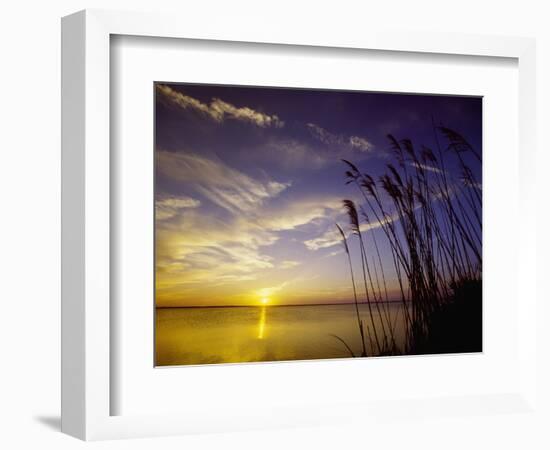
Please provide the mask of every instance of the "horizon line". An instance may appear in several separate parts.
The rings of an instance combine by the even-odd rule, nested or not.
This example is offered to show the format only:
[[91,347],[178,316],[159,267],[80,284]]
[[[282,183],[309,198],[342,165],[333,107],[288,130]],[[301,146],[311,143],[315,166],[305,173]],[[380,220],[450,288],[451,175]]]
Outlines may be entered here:
[[[328,306],[351,305],[355,305],[355,302],[336,303],[317,303],[295,304],[258,304],[236,305],[200,305],[178,306],[161,306],[155,305],[155,309],[169,309],[192,308],[224,308],[229,307],[234,308],[251,307],[284,307],[288,306],[292,307],[307,306]],[[407,300],[391,300],[385,301],[372,301],[371,304],[374,303],[384,304],[387,303],[403,303],[403,301],[407,302]],[[363,305],[368,305],[368,302],[364,301],[362,302],[358,302],[358,304]]]

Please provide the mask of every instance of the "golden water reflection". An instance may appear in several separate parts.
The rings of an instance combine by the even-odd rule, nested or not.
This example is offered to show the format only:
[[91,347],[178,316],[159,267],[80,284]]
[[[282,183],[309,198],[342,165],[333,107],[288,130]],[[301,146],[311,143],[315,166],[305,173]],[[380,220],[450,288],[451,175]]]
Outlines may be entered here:
[[[162,308],[156,310],[156,365],[161,366],[171,365],[231,363],[239,362],[295,360],[349,357],[349,352],[333,335],[343,338],[357,355],[361,348],[360,337],[354,305],[298,306],[271,306],[267,304],[250,307]],[[404,321],[399,304],[391,304],[390,309],[392,318],[396,325],[396,340],[399,346],[404,340]],[[359,305],[363,320],[370,316],[366,305]],[[381,327],[381,318],[374,314],[375,325]],[[367,342],[368,352],[373,352]]]
[[265,334],[266,316],[266,306],[262,306],[258,328],[258,339],[263,339]]

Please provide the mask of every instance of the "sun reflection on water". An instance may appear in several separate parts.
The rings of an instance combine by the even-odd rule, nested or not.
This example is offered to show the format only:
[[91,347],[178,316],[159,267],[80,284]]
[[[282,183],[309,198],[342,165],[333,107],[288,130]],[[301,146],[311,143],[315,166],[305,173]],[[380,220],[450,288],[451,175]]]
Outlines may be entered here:
[[[275,302],[270,298],[268,305],[262,305],[259,297],[257,306],[243,307],[205,308],[158,308],[156,318],[156,366],[207,364],[337,358],[349,357],[349,352],[331,334],[342,337],[354,351],[360,348],[360,335],[357,331],[356,324],[357,317],[354,305],[302,306],[273,306]],[[401,348],[405,342],[405,316],[401,303],[393,303],[391,307],[391,315],[395,317],[396,343]],[[360,304],[360,313],[366,317],[369,313],[368,305]],[[375,315],[375,326],[381,326],[381,319]],[[373,349],[372,342],[368,348],[369,354]]]
[[266,313],[266,306],[262,306],[259,323],[258,326],[258,339],[263,339],[265,335],[265,331]]

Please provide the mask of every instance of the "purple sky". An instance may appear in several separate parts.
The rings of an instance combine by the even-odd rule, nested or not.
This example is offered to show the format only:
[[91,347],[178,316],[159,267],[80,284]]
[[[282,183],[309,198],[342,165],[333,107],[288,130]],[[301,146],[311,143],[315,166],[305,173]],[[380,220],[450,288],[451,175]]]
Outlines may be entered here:
[[[458,131],[481,153],[482,127],[482,99],[471,97],[419,95],[156,83],[156,248],[157,306],[229,305],[256,304],[267,301],[272,304],[330,303],[351,301],[351,288],[345,258],[335,225],[349,223],[340,201],[347,198],[362,203],[358,191],[345,183],[345,166],[340,159],[347,159],[377,179],[393,159],[387,134],[412,140],[415,146],[435,148],[433,121]],[[383,260],[389,264],[390,256],[378,227],[369,233],[378,233]],[[446,166],[450,177],[457,180],[460,176],[458,165],[450,158]],[[481,184],[481,163],[468,160],[477,179]],[[389,268],[388,279],[394,300],[398,295],[394,278]]]

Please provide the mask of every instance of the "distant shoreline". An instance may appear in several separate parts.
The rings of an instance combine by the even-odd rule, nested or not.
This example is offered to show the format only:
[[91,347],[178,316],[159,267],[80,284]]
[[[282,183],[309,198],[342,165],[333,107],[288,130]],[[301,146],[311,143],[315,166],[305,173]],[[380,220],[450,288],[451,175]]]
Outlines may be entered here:
[[[324,306],[353,306],[356,304],[353,302],[348,302],[344,303],[326,303],[304,304],[280,304],[264,305],[260,304],[256,305],[212,305],[202,306],[198,305],[188,306],[155,306],[156,309],[181,309],[214,308],[254,308],[271,307],[269,308],[278,307],[291,307]],[[404,302],[401,300],[394,300],[390,301],[381,301],[377,304],[390,304],[397,303],[401,304]],[[360,305],[367,305],[367,302],[359,302]],[[376,302],[371,302],[372,305]]]

